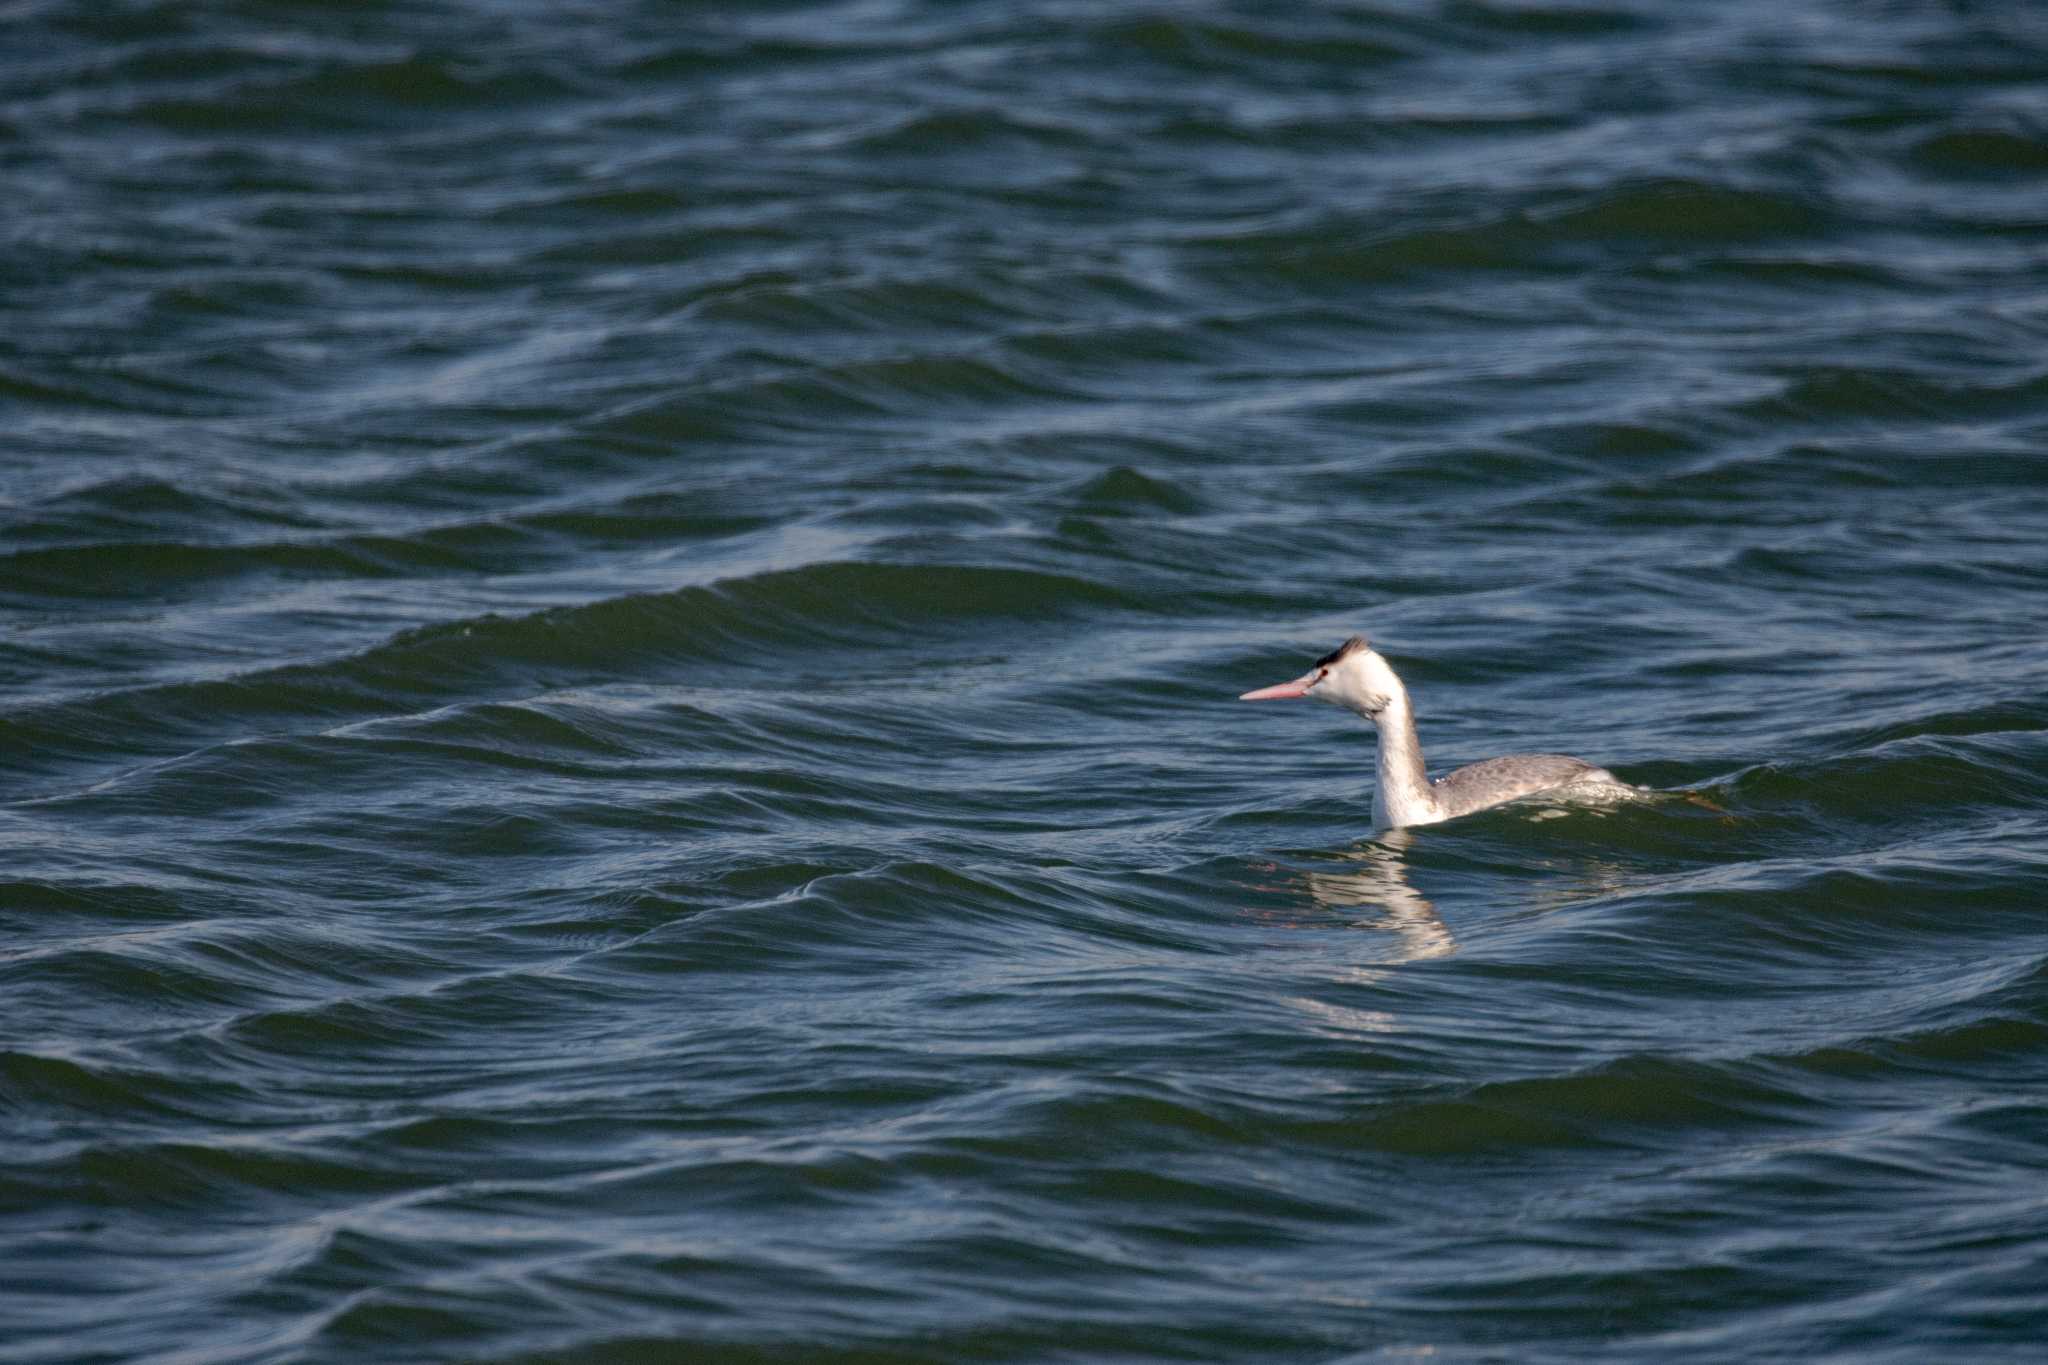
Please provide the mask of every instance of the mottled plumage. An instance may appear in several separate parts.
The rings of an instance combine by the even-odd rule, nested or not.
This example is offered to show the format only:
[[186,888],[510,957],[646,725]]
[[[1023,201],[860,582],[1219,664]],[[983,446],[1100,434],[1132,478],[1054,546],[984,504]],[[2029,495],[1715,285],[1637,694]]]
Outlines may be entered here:
[[1444,819],[1452,818],[1524,796],[1582,783],[1619,783],[1609,771],[1579,759],[1559,754],[1527,754],[1497,757],[1461,767],[1432,782],[1430,787]]

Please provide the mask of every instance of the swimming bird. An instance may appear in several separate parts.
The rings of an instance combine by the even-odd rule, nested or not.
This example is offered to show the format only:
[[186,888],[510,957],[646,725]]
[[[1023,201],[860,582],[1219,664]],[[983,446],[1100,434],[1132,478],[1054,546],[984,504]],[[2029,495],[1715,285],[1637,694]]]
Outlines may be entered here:
[[1362,636],[1354,636],[1320,659],[1307,674],[1290,682],[1247,692],[1239,699],[1250,701],[1311,697],[1348,708],[1372,722],[1378,733],[1377,787],[1373,805],[1376,826],[1387,829],[1440,822],[1534,794],[1571,788],[1606,789],[1611,793],[1634,791],[1608,771],[1580,759],[1559,754],[1528,754],[1497,757],[1461,767],[1432,782],[1427,775],[1407,690],[1387,662]]

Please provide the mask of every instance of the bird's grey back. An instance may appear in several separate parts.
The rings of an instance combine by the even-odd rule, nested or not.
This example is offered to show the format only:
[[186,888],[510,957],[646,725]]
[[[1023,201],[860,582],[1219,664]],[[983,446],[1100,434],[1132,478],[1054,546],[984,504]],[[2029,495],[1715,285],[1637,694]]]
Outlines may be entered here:
[[1525,796],[1586,780],[1614,780],[1604,770],[1582,760],[1561,754],[1524,754],[1492,758],[1456,769],[1432,783],[1432,793],[1447,819]]

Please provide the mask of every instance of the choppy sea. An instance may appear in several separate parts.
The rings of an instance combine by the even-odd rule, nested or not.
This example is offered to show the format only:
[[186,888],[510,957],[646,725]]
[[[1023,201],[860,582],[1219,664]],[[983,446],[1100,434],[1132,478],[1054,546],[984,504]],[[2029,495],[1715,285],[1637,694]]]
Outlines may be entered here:
[[[2029,3],[1491,0],[1308,4],[927,0],[739,5],[10,0],[0,29],[0,1363],[529,1362],[2027,1361],[2048,1334],[2048,14]],[[1375,837],[1370,730],[1330,708],[1236,702],[1362,631],[1404,672],[1433,769],[1527,749],[1572,752],[1677,797],[1595,809],[1535,801]]]

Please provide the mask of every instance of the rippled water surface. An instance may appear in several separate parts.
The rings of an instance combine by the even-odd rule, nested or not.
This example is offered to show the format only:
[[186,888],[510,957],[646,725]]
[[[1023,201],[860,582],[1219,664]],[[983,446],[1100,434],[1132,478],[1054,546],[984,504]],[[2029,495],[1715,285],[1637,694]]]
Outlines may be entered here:
[[[722,5],[28,3],[0,4],[0,841],[0,1361],[53,1362],[806,1361],[2021,1360],[2048,1335],[2048,14],[2026,3],[880,3]],[[1328,707],[1237,703],[1360,630],[1406,674],[1434,768],[1525,749],[1573,752],[1674,797],[1600,808],[1528,803],[1375,839],[1369,729]]]

